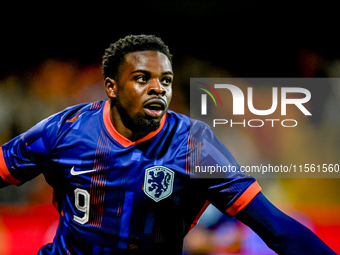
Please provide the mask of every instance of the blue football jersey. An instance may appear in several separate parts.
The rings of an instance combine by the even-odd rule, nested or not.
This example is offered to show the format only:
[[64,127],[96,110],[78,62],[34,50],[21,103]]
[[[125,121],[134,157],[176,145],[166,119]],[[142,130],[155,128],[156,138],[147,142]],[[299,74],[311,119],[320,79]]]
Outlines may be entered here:
[[[125,251],[132,252],[158,251],[160,253],[181,254],[184,237],[195,225],[207,206],[211,203],[228,216],[233,216],[248,204],[261,189],[255,179],[239,171],[239,166],[229,151],[216,137],[209,126],[201,122],[168,110],[161,120],[159,128],[138,141],[133,142],[120,135],[115,129],[110,119],[110,104],[108,100],[70,107],[42,121],[25,133],[15,138],[0,148],[0,177],[9,183],[19,185],[43,173],[47,182],[54,188],[54,203],[60,215],[59,226],[53,242],[41,248],[38,254],[118,254]],[[237,171],[220,172],[216,178],[205,178],[211,177],[209,173],[203,170],[203,166],[233,166]]]

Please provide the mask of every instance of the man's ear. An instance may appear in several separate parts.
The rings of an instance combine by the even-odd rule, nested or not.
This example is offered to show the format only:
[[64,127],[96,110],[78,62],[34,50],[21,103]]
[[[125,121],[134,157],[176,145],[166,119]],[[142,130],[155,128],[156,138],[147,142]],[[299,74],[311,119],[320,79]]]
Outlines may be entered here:
[[115,99],[116,98],[117,88],[117,84],[115,80],[111,78],[107,77],[105,80],[105,88],[107,96],[111,99]]

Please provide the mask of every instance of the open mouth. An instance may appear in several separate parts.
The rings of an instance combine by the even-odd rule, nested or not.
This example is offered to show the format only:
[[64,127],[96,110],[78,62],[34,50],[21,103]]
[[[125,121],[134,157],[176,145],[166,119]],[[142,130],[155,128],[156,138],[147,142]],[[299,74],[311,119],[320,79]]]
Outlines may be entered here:
[[150,99],[152,100],[148,100],[146,104],[143,107],[146,114],[152,117],[158,117],[162,115],[162,114],[165,109],[165,104],[163,100],[157,99]]

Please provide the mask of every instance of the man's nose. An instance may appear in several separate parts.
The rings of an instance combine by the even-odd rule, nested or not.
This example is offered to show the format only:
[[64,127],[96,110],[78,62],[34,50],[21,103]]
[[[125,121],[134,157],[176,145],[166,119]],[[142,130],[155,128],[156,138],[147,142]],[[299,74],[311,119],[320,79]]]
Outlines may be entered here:
[[166,91],[164,87],[160,82],[158,79],[151,79],[149,83],[149,87],[148,94],[155,94],[159,95],[157,94],[165,95],[166,93]]

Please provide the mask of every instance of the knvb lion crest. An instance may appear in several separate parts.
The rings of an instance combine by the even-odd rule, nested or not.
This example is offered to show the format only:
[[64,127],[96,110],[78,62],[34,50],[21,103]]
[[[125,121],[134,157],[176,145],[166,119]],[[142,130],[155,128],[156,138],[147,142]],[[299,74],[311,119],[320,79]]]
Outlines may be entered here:
[[151,198],[156,202],[166,198],[171,195],[173,190],[174,172],[171,170],[163,166],[155,166],[145,170],[144,187],[144,193]]

